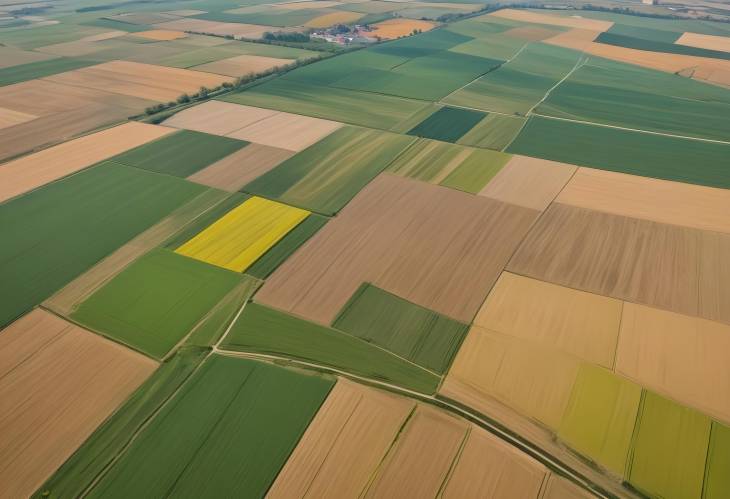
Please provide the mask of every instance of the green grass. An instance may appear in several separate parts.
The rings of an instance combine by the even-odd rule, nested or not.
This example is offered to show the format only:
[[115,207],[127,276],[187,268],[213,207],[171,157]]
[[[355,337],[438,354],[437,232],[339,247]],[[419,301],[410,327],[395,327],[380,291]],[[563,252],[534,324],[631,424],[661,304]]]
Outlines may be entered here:
[[85,301],[80,306],[71,316],[76,321],[157,358],[162,358],[243,279],[241,275],[185,257],[164,249],[157,249],[138,259]]
[[709,418],[696,411],[682,406],[651,392],[645,392],[642,398],[633,445],[633,449],[628,480],[634,487],[652,497],[681,498],[696,498],[701,497],[705,464],[709,440],[711,422]]
[[60,57],[52,59],[14,66],[6,68],[0,69],[0,86],[8,85],[33,79],[40,78],[97,64],[97,61],[77,58]]
[[680,37],[682,33],[677,31],[672,31],[647,27],[640,27],[623,24],[614,24],[606,33],[627,37],[636,38],[658,42],[673,43]]
[[147,170],[182,177],[186,177],[248,145],[249,142],[195,131],[182,130],[111,158],[114,162]]
[[36,499],[44,497],[58,498],[65,497],[79,497],[104,470],[129,442],[132,437],[166,400],[170,398],[192,373],[209,352],[205,349],[197,348],[184,348],[160,366],[150,378],[102,425],[71,456],[38,490],[33,496]]
[[463,35],[444,29],[439,29],[426,32],[415,36],[411,36],[387,42],[376,46],[368,50],[376,53],[392,55],[408,58],[412,58],[426,56],[440,51],[447,50],[455,46],[473,39],[473,37]]
[[722,499],[730,496],[730,464],[730,427],[717,422],[713,422],[711,430],[704,483],[704,492],[703,499]]
[[260,279],[265,279],[301,246],[315,234],[327,223],[329,219],[315,214],[310,214],[307,218],[290,231],[252,265],[246,269],[246,274],[256,277]]
[[464,135],[479,122],[486,117],[486,113],[472,110],[447,107],[443,107],[408,132],[408,134],[448,142],[455,142]]
[[242,193],[233,193],[216,205],[196,218],[165,242],[164,246],[173,250],[176,249],[191,239],[200,232],[251,197]]
[[468,325],[408,301],[368,283],[363,283],[340,312],[333,323],[333,327],[384,348],[423,367],[440,374],[446,371],[469,329]]
[[112,30],[117,30],[131,32],[139,32],[152,29],[152,26],[144,25],[134,24],[103,18],[97,19],[82,23],[83,25],[104,28]]
[[223,347],[227,349],[285,356],[303,361],[316,363],[357,375],[380,380],[424,393],[434,393],[439,383],[439,377],[384,350],[355,337],[328,327],[316,324],[255,303],[250,303],[245,308],[242,314],[224,341]]
[[16,29],[9,29],[0,31],[0,43],[24,49],[32,49],[53,44],[74,41],[84,37],[101,33],[109,30],[95,27],[74,25],[75,24],[60,23],[55,25]]
[[458,53],[501,60],[505,61],[513,57],[523,46],[525,42],[517,38],[494,34],[466,42],[455,46],[449,49],[449,53]]
[[343,127],[312,146],[285,161],[273,169],[243,187],[242,191],[277,200],[326,215],[334,215],[369,182],[382,171],[413,139],[409,137],[380,131],[351,127]]
[[730,53],[720,51],[705,49],[667,42],[634,37],[605,32],[600,34],[594,41],[605,44],[641,50],[665,53],[669,53],[693,56],[730,60]]
[[558,437],[575,450],[620,476],[624,475],[642,392],[641,387],[601,367],[589,364],[583,364],[580,369],[558,431]]
[[544,118],[532,117],[512,144],[507,148],[507,152],[542,158],[578,165],[650,177],[724,188],[730,188],[730,171],[726,166],[730,151],[730,145],[656,135],[582,124]]
[[103,164],[50,184],[0,205],[0,227],[3,243],[0,247],[0,328],[28,311],[103,258],[183,204],[204,191],[205,187],[181,180],[111,163]]
[[521,118],[496,114],[489,114],[456,142],[459,144],[498,150],[502,150],[507,147],[519,132],[524,124],[525,120]]
[[214,355],[208,359],[194,375],[143,431],[91,492],[88,497],[120,498],[144,497],[263,497],[333,385],[332,380],[249,360],[231,358]]
[[443,186],[475,194],[481,191],[507,163],[511,159],[511,155],[503,153],[476,149],[473,153],[454,170],[439,184]]

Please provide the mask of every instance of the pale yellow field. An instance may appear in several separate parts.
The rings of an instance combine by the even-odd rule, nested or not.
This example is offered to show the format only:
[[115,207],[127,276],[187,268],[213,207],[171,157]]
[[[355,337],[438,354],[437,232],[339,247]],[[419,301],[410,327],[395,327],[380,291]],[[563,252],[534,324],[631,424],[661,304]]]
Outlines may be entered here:
[[242,272],[247,268],[292,229],[309,215],[308,211],[296,208],[258,197],[252,197],[236,208],[232,210],[189,241],[178,248],[176,252],[202,261],[238,272]]
[[561,16],[546,14],[524,10],[508,9],[504,9],[488,14],[492,16],[524,22],[559,26],[600,31],[605,31],[613,26],[613,22],[585,18],[578,16]]
[[35,119],[38,116],[14,110],[5,108],[0,108],[0,129],[6,128],[12,126],[22,123]]
[[156,30],[151,30],[133,33],[133,36],[135,36],[158,41],[169,41],[187,37],[187,34],[181,31],[172,30],[154,29]]
[[615,371],[655,391],[682,403],[700,410],[730,425],[730,363],[727,356],[730,351],[730,325],[629,303],[625,303]]
[[227,136],[265,145],[293,151],[300,151],[321,140],[343,126],[343,124],[338,122],[316,118],[281,112],[261,120],[227,135]]
[[364,14],[355,12],[332,12],[312,19],[305,24],[306,27],[315,28],[326,28],[338,24],[347,24],[352,23],[364,16]]
[[370,37],[378,37],[382,39],[394,39],[403,36],[409,35],[416,29],[426,32],[434,28],[436,24],[429,21],[405,19],[400,18],[398,19],[391,19],[372,25],[373,30],[366,35]]
[[41,186],[123,152],[171,133],[174,129],[131,121],[124,124],[66,142],[4,164],[0,169],[0,202]]
[[585,360],[611,369],[613,365],[621,320],[622,301],[504,272],[501,276],[474,320],[474,325],[500,333],[528,340],[575,355]]
[[208,63],[193,67],[193,70],[206,72],[235,77],[239,77],[253,73],[260,73],[273,68],[285,66],[294,62],[294,59],[287,59],[249,55],[241,55]]
[[557,202],[610,213],[659,222],[721,232],[730,233],[730,190],[676,182],[588,168],[580,168],[556,199]]
[[730,52],[730,37],[708,35],[688,32],[686,32],[674,43],[677,44],[711,50]]

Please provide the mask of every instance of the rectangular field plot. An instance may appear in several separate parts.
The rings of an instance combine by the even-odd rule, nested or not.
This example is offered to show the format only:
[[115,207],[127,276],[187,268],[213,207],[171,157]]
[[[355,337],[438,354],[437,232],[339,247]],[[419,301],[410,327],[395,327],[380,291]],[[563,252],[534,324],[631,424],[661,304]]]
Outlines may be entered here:
[[434,393],[440,380],[437,375],[379,347],[338,330],[316,324],[256,303],[248,303],[223,343],[222,348],[247,352],[280,355],[306,362],[312,362],[401,386],[423,393]]
[[463,322],[471,320],[514,249],[539,212],[405,178],[384,174],[375,179],[334,219],[280,267],[256,295],[259,302],[323,324],[331,324],[341,309],[364,281],[418,305]]
[[75,320],[152,356],[160,359],[193,329],[242,279],[240,275],[198,262],[163,249],[158,249],[144,256],[132,264],[81,304],[71,317]]
[[611,369],[614,364],[622,313],[622,301],[588,293],[505,272],[500,277],[476,316],[472,324],[492,331],[542,344],[577,356],[587,361]]
[[476,194],[493,178],[510,159],[510,155],[498,152],[459,146],[426,139],[422,139],[416,142],[396,158],[386,170],[392,173]]
[[43,60],[0,69],[0,86],[9,85],[33,79],[47,77],[60,73],[74,70],[96,64],[96,62],[92,60],[73,57],[55,57],[48,55],[49,60]]
[[340,313],[332,326],[391,351],[415,363],[438,373],[442,373],[446,370],[468,330],[468,325],[454,320],[409,302],[369,284],[363,284]]
[[468,132],[459,139],[456,143],[464,145],[499,150],[504,150],[512,141],[522,128],[525,119],[515,116],[511,116],[496,114],[492,113],[478,123]]
[[730,427],[713,421],[711,430],[709,446],[706,465],[706,472],[703,489],[704,497],[708,499],[720,499],[730,493],[730,477],[726,472],[730,464]]
[[415,406],[412,400],[356,384],[343,378],[339,379],[269,491],[266,496],[272,499],[288,499],[294,497],[307,497],[330,498],[356,497],[363,491]]
[[176,250],[177,253],[237,272],[244,271],[291,230],[304,220],[310,212],[254,196],[229,212]]
[[717,36],[688,32],[684,32],[675,42],[676,44],[685,45],[685,46],[726,52],[730,52],[730,37],[724,36]]
[[480,121],[486,117],[486,113],[470,110],[447,107],[443,107],[408,132],[408,134],[448,142],[456,142]]
[[209,497],[262,497],[272,483],[332,387],[334,381],[315,375],[298,372],[263,363],[214,355],[208,359],[186,384],[138,436],[90,492],[89,497],[163,496],[168,492],[174,496]]
[[186,177],[248,145],[249,142],[192,131],[183,130],[156,141],[146,144],[128,152],[111,158],[114,162],[160,173],[164,173],[181,177]]
[[[723,188],[730,188],[730,171],[726,166],[730,150],[729,144],[692,140],[576,123],[532,116],[522,131],[507,149],[508,152],[579,165],[643,176]],[[688,164],[696,166],[687,169]]]
[[45,311],[36,309],[13,323],[0,333],[0,417],[3,422],[3,437],[0,443],[0,480],[3,485],[2,497],[29,497],[86,439],[156,368],[156,362],[100,337]]
[[711,422],[709,418],[697,412],[679,405],[647,390],[643,395],[633,443],[633,450],[628,479],[630,484],[648,495],[670,497],[701,497],[706,457],[709,443]]
[[369,182],[389,165],[393,159],[415,139],[409,137],[384,132],[353,127],[346,127],[336,131],[324,139],[287,160],[242,188],[246,192],[267,197],[323,214],[331,215],[336,213]]
[[106,163],[43,187],[0,206],[0,225],[3,235],[3,243],[0,247],[0,293],[3,298],[0,304],[0,325],[6,324],[42,301],[97,262],[183,204],[204,191],[204,187],[171,177],[167,177],[120,165]]
[[111,128],[64,143],[4,164],[0,170],[0,202],[12,198],[87,167],[121,152],[167,135],[172,131],[163,127],[135,122],[129,122],[119,126]]
[[235,77],[239,77],[247,75],[251,73],[260,73],[278,67],[282,67],[292,63],[294,59],[284,59],[244,54],[192,67],[190,69],[206,72]]

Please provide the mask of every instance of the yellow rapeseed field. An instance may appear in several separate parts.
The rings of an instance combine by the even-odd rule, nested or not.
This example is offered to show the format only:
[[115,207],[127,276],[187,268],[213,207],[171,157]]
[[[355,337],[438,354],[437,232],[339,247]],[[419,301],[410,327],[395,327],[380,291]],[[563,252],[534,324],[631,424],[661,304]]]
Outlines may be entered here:
[[308,211],[258,197],[253,197],[232,210],[189,241],[178,248],[176,252],[205,262],[238,272],[243,272],[279,240],[309,215]]

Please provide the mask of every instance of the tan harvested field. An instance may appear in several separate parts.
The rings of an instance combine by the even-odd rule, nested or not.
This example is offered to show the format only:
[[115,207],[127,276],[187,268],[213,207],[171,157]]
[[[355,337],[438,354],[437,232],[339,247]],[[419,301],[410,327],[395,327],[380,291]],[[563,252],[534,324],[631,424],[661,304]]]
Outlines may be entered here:
[[[697,315],[700,265],[700,231],[692,229],[625,217],[554,203],[546,211],[515,253],[507,267],[509,271],[534,278],[632,302],[641,303],[691,315]],[[726,290],[730,283],[722,283]]]
[[650,389],[688,406],[693,407],[730,425],[730,364],[727,357],[730,350],[730,325],[633,304],[625,303],[616,362],[616,372],[629,378]]
[[702,232],[701,237],[701,243],[699,289],[699,316],[711,320],[719,321],[730,324],[730,257],[730,235],[713,232]]
[[576,171],[577,167],[572,165],[531,157],[515,155],[479,193],[483,196],[541,211],[546,209]]
[[366,14],[355,12],[347,12],[342,11],[338,12],[333,12],[321,15],[305,23],[305,26],[311,28],[325,28],[339,24],[349,24],[354,22],[363,17]]
[[530,26],[528,25],[510,29],[504,32],[503,35],[528,41],[540,41],[557,35],[560,31],[548,29],[548,28],[537,26]]
[[257,294],[257,301],[323,324],[330,324],[339,311],[363,282],[370,282],[407,300],[465,322],[471,321],[513,251],[537,216],[538,212],[450,189],[388,174],[381,174],[367,186],[331,221],[275,272]]
[[207,33],[217,35],[229,35],[238,38],[249,38],[254,39],[261,38],[265,32],[269,32],[284,31],[289,32],[297,30],[289,28],[280,28],[269,26],[239,23],[234,23],[211,21],[199,19],[189,19],[185,18],[156,24],[154,28],[158,29],[180,31],[186,31],[200,33]]
[[507,444],[480,428],[472,426],[469,436],[448,480],[443,489],[442,497],[446,499],[480,498],[499,499],[537,499],[548,472],[544,466],[513,447]]
[[689,32],[685,32],[675,43],[676,44],[699,48],[719,51],[730,52],[730,37],[701,34]]
[[6,46],[0,46],[0,69],[14,66],[47,60],[55,58],[53,55],[32,51],[28,51]]
[[130,149],[164,136],[174,131],[174,129],[136,122],[129,122],[121,125],[75,139],[4,164],[0,169],[0,202],[24,193],[92,165],[98,162]]
[[270,6],[274,9],[295,10],[320,9],[334,7],[342,4],[343,2],[331,0],[312,0],[310,1],[299,1],[278,3]]
[[30,121],[36,118],[38,116],[13,110],[12,109],[0,108],[0,129],[2,129],[13,126]]
[[551,473],[547,479],[545,488],[541,499],[593,499],[595,496],[566,479],[552,473]]
[[3,485],[0,498],[28,497],[60,466],[116,407],[153,372],[157,365],[154,361],[41,310],[35,310],[8,326],[0,335],[0,350],[3,354],[0,370],[0,419],[3,424],[3,437],[0,441],[0,481]]
[[174,100],[184,93],[193,93],[198,91],[200,87],[215,88],[226,82],[231,82],[232,78],[202,72],[127,61],[112,61],[46,77],[44,80],[157,101],[169,101]]
[[294,151],[300,151],[314,144],[343,126],[342,123],[328,120],[281,112],[227,134],[227,136],[278,148]]
[[503,335],[474,326],[470,330],[451,367],[439,393],[470,406],[486,414],[490,413],[490,399],[495,399],[552,430],[557,429],[569,400],[572,388],[578,373],[580,362],[578,358],[563,353],[528,341]]
[[136,259],[164,242],[179,231],[186,225],[213,207],[227,197],[226,193],[210,189],[200,194],[174,211],[169,215],[150,228],[138,235],[65,286],[41,304],[46,308],[63,316],[69,316],[76,308],[82,302]]
[[559,16],[523,10],[509,9],[502,9],[488,15],[523,22],[583,29],[599,31],[605,31],[612,27],[614,22],[585,18],[578,15],[572,16]]
[[177,113],[165,121],[162,125],[220,135],[226,135],[240,129],[264,119],[275,115],[280,112],[266,109],[239,105],[215,100],[211,100],[200,105],[194,106]]
[[188,177],[188,180],[201,184],[231,192],[235,192],[248,183],[252,181],[295,154],[293,151],[256,144],[251,144]]
[[504,272],[500,277],[474,320],[474,325],[482,328],[534,342],[572,354],[584,360],[611,369],[614,363],[623,303],[619,300],[589,293]]
[[431,21],[404,19],[389,19],[371,26],[373,30],[366,35],[369,37],[378,37],[382,39],[394,39],[403,36],[409,35],[416,29],[426,32],[434,28],[437,25]]
[[721,232],[730,233],[730,190],[669,181],[588,168],[579,168],[577,172],[558,196],[557,202],[599,211],[659,222]]
[[294,62],[294,59],[285,59],[252,55],[241,55],[208,63],[193,67],[194,70],[212,73],[234,77],[239,77],[247,75],[251,73],[260,73],[278,66],[285,66]]
[[385,458],[372,483],[364,495],[365,498],[378,497],[436,497],[467,434],[468,426],[466,422],[429,406],[419,405],[393,447]]
[[574,28],[570,30],[560,33],[550,38],[542,40],[547,43],[577,50],[583,50],[587,47],[591,46],[598,35],[602,32],[598,30]]
[[188,35],[181,31],[172,30],[154,29],[156,30],[151,30],[133,33],[133,36],[135,36],[157,41],[167,41],[180,39],[184,38]]
[[334,388],[312,422],[267,494],[267,498],[333,498],[358,497],[364,490],[415,405],[414,401],[353,383],[340,378]]

